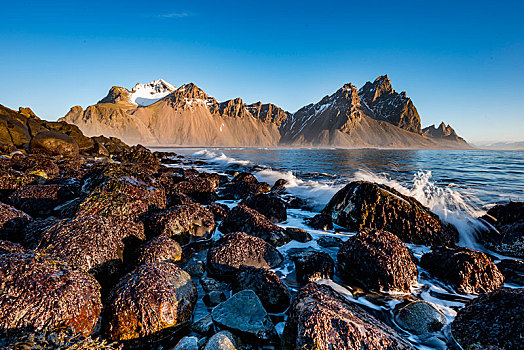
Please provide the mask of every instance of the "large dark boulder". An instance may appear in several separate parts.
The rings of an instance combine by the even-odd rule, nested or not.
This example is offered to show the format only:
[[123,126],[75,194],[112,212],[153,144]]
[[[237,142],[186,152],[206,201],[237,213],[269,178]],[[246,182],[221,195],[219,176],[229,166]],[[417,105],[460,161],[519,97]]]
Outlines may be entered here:
[[79,148],[77,142],[70,136],[54,131],[42,131],[34,136],[29,143],[29,149],[31,153],[39,153],[51,155],[56,155],[70,157],[77,157],[79,154]]
[[386,231],[365,229],[348,239],[342,246],[337,254],[338,270],[341,276],[345,279],[349,281],[355,280],[362,283],[366,287],[372,290],[381,290],[388,291],[409,292],[411,287],[417,280],[417,268],[413,261],[405,244],[396,236]]
[[282,338],[283,349],[310,349],[308,348],[331,350],[336,343],[336,349],[342,350],[347,349],[355,350],[368,349],[412,349],[411,345],[405,341],[391,328],[328,286],[314,283],[309,283],[296,294],[292,302]]
[[283,256],[273,246],[261,239],[242,232],[237,232],[225,235],[215,242],[212,247],[208,250],[207,259],[207,266],[212,273],[218,276],[228,276],[236,274],[241,266],[252,266],[267,269],[279,266],[283,260]]
[[254,175],[246,172],[243,172],[236,175],[230,183],[225,186],[222,192],[222,196],[227,199],[243,199],[253,195],[270,192],[271,188],[270,185],[264,182],[259,182]]
[[317,251],[306,251],[294,254],[291,258],[294,262],[297,281],[301,283],[306,283],[316,281],[320,279],[333,279],[335,263],[328,253]]
[[192,242],[209,239],[214,231],[215,227],[214,216],[208,209],[197,203],[182,205],[165,209],[159,210],[147,215],[145,219],[146,232],[148,236],[153,236],[164,235],[172,238],[181,244],[186,244]]
[[9,205],[0,202],[0,239],[5,239],[17,242],[23,241],[23,236],[22,232],[24,228],[32,219],[31,217],[22,211],[15,208]]
[[191,321],[193,311],[197,298],[197,290],[189,275],[173,263],[165,262],[159,263],[151,263],[142,265],[122,278],[109,294],[108,300],[104,313],[103,329],[108,338],[117,341],[134,340],[149,337],[162,337],[161,331],[168,328],[184,326]]
[[501,349],[513,350],[522,349],[524,344],[524,289],[520,289],[500,288],[490,293],[484,294],[469,302],[465,307],[458,311],[457,315],[451,326],[451,330],[453,337],[463,349],[473,348],[475,345],[477,348],[488,349],[494,347]]
[[482,218],[489,222],[498,232],[490,232],[484,243],[485,246],[501,254],[515,257],[524,258],[524,202],[510,202],[504,205],[497,205],[488,210],[486,214]]
[[265,216],[274,223],[282,222],[287,220],[287,216],[286,205],[284,201],[277,196],[273,194],[259,194],[248,197],[240,203],[244,205],[257,211]]
[[255,210],[243,205],[238,205],[237,207],[233,208],[222,222],[219,228],[221,232],[225,233],[241,231],[260,238],[275,246],[280,246],[288,243],[291,239],[287,234],[284,229],[274,224],[266,217]]
[[504,277],[497,267],[486,254],[467,248],[437,248],[430,252],[423,255],[420,261],[420,266],[427,270],[431,275],[444,281],[452,285],[460,292],[471,294],[476,293],[489,292],[498,288],[504,282]]
[[100,286],[94,278],[83,270],[75,269],[64,263],[39,254],[12,253],[0,255],[0,288],[0,334],[12,332],[50,330],[62,327],[67,328],[71,327],[75,332],[88,335],[92,332],[98,320],[102,307],[100,296]]
[[243,290],[233,295],[232,297],[218,305],[212,310],[211,314],[213,321],[218,327],[238,334],[250,340],[269,341],[274,340],[277,336],[274,326],[270,318],[256,294],[250,290]]
[[76,196],[75,189],[71,186],[56,184],[45,184],[43,185],[30,185],[24,188],[18,190],[11,194],[8,200],[14,206],[35,217],[49,216],[52,213],[54,208],[63,203],[74,198]]
[[233,284],[233,291],[236,292],[243,290],[251,290],[258,296],[264,307],[268,312],[275,313],[279,313],[283,312],[288,308],[290,301],[290,294],[288,288],[280,279],[275,272],[266,269],[253,267],[241,267],[240,272],[237,274]]
[[516,284],[521,286],[524,285],[524,261],[513,259],[504,259],[497,263],[496,265],[499,270],[503,275],[506,283],[511,283]]
[[138,251],[138,265],[165,261],[176,262],[182,260],[182,249],[179,243],[172,239],[166,236],[157,236],[152,239],[141,247]]
[[453,246],[458,240],[458,232],[454,226],[442,222],[437,215],[430,211],[415,199],[404,195],[385,185],[362,181],[356,181],[347,185],[336,194],[318,216],[309,222],[315,227],[323,228],[331,226],[331,222],[353,231],[359,231],[364,228],[373,228],[387,231],[396,235],[403,241],[407,243],[442,246]]

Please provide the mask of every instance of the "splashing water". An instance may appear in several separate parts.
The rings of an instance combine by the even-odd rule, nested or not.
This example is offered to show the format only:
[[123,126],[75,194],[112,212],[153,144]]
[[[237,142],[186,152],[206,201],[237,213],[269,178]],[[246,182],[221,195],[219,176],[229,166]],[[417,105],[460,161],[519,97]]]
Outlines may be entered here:
[[413,197],[439,216],[443,221],[453,224],[459,232],[460,239],[459,244],[465,246],[476,249],[485,249],[477,242],[478,236],[478,232],[488,228],[486,223],[478,218],[486,212],[475,204],[479,201],[473,196],[468,196],[460,193],[452,183],[443,188],[435,182],[431,180],[432,176],[431,171],[426,171],[420,170],[414,174],[412,183],[409,187],[389,178],[386,174],[375,174],[371,172],[359,170],[354,175],[355,179],[369,181],[384,184],[395,189],[405,195]]

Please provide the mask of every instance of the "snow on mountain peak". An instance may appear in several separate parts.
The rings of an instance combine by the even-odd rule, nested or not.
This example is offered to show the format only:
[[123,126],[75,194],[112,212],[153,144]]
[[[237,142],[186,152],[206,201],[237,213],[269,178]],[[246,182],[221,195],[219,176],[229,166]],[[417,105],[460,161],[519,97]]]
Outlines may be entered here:
[[167,82],[162,79],[158,79],[146,84],[137,83],[131,91],[130,98],[131,102],[139,106],[147,106],[152,104],[163,98],[171,93],[176,90],[175,86]]

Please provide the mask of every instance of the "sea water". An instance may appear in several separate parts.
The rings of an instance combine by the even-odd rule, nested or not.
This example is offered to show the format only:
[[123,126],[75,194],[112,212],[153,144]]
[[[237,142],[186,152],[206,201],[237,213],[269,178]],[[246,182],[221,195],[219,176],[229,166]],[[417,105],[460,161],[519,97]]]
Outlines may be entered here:
[[[278,248],[287,259],[275,270],[293,293],[300,288],[294,273],[293,263],[286,254],[295,249],[321,250],[330,254],[336,262],[337,248],[325,248],[318,245],[317,240],[324,236],[333,236],[345,240],[355,233],[338,230],[323,231],[312,229],[303,222],[316,215],[345,184],[355,180],[365,180],[385,184],[404,194],[415,198],[438,215],[444,221],[454,224],[459,232],[461,245],[489,253],[497,261],[504,257],[487,250],[480,243],[476,233],[486,224],[479,219],[492,205],[524,200],[524,151],[442,150],[322,149],[264,149],[242,148],[216,148],[210,149],[181,148],[159,150],[176,152],[189,160],[204,160],[204,164],[198,166],[187,165],[198,169],[223,173],[227,170],[252,172],[260,180],[272,184],[279,179],[285,179],[287,193],[306,200],[310,209],[288,209],[288,221],[278,224],[283,227],[298,227],[307,230],[313,237],[312,242],[302,243],[294,241]],[[353,286],[347,285],[335,276],[334,281],[324,280],[318,283],[326,283],[394,328],[418,349],[446,349],[446,342],[452,341],[448,327],[461,307],[476,296],[457,293],[448,285],[430,277],[428,273],[419,267],[418,281],[409,294],[364,292]],[[424,300],[432,304],[447,316],[448,324],[442,331],[420,336],[405,331],[395,323],[394,308],[408,298]],[[407,244],[418,259],[431,249],[426,246]],[[221,201],[232,208],[238,201]],[[284,321],[276,325],[278,331],[282,332]],[[506,286],[516,288],[524,287],[506,284]]]

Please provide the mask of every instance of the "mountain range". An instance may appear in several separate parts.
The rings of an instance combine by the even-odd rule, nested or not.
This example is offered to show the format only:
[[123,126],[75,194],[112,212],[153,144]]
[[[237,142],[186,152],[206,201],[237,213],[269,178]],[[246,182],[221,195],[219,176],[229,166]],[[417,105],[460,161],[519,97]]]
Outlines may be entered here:
[[107,95],[97,103],[84,109],[76,105],[60,120],[75,124],[88,136],[104,135],[117,137],[130,144],[185,146],[242,146],[337,147],[431,148],[467,148],[471,147],[448,125],[432,126],[422,129],[420,117],[412,101],[404,92],[398,93],[392,87],[389,77],[385,74],[357,89],[353,84],[346,84],[332,94],[324,97],[318,103],[306,105],[293,114],[273,104],[260,102],[247,104],[240,98],[219,102],[192,83],[183,85],[178,88],[161,79],[145,84],[137,84],[130,90],[116,86],[112,87]]

